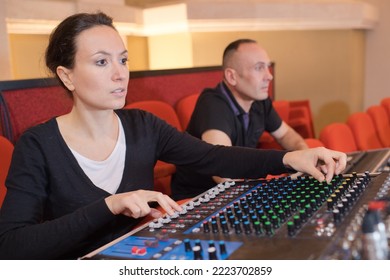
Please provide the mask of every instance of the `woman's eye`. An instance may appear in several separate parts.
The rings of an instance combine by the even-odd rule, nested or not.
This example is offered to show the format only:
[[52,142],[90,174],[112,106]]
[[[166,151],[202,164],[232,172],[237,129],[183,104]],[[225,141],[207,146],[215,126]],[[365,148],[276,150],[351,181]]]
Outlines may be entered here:
[[95,63],[99,66],[103,66],[107,64],[107,61],[104,59],[100,59],[102,60],[99,60]]
[[128,59],[129,58],[122,58],[121,61],[121,63],[125,65],[126,63],[127,65]]

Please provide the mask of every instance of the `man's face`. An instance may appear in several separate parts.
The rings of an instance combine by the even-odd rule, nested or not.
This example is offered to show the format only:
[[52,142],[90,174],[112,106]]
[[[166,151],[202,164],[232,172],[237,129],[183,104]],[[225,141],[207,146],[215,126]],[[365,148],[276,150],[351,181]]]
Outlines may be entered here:
[[236,72],[236,82],[235,89],[240,98],[247,101],[254,100],[265,100],[268,96],[268,90],[269,84],[273,77],[269,70],[270,60],[265,50],[255,43],[246,43],[241,45],[240,45],[233,57],[233,67]]

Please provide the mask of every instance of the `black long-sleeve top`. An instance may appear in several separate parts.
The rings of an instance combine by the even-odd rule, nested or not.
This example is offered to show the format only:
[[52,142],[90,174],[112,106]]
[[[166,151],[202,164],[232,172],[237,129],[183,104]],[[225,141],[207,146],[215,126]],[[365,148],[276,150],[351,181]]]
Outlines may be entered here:
[[[0,259],[65,259],[81,257],[131,230],[139,220],[120,215],[112,215],[104,200],[110,194],[94,185],[81,168],[62,137],[55,118],[49,121],[27,130],[21,137],[15,146],[13,157],[6,182],[7,194],[0,212]],[[265,151],[246,148],[214,146],[201,141],[185,133],[181,133],[160,119],[146,112],[138,110],[116,110],[125,131],[126,143],[126,160],[121,182],[117,194],[142,189],[153,190],[153,168],[158,159],[179,165],[187,165],[201,173],[236,178],[258,178],[270,173],[283,173],[287,171],[282,162],[285,151]]]

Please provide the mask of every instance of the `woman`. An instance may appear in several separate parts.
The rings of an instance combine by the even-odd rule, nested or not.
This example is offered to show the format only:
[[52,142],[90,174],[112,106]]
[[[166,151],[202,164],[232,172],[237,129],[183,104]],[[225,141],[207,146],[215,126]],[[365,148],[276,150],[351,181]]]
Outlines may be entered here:
[[202,173],[234,178],[256,178],[271,174],[284,173],[290,168],[311,174],[319,180],[326,179],[317,164],[319,160],[323,161],[327,180],[344,169],[346,162],[345,154],[324,149],[317,149],[297,152],[269,151],[230,147],[213,146],[182,133],[150,114],[139,110],[120,110],[125,104],[129,74],[126,64],[128,55],[121,38],[113,26],[111,18],[102,13],[92,14],[76,14],[65,19],[52,33],[46,53],[46,64],[72,96],[74,103],[70,113],[52,119],[25,132],[16,145],[6,184],[8,190],[0,216],[0,258],[47,259],[78,258],[132,229],[143,216],[159,217],[161,213],[149,206],[149,202],[157,202],[169,215],[181,210],[180,206],[166,195],[153,191],[153,168],[157,159],[180,165],[188,165]]

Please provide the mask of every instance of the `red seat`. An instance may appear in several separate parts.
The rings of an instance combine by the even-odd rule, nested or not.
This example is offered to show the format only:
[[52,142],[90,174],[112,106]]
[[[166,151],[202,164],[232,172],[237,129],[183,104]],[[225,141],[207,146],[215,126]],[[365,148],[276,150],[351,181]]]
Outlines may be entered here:
[[145,101],[140,101],[127,104],[124,107],[124,109],[131,109],[135,108],[143,110],[151,113],[164,120],[171,125],[175,127],[180,131],[182,131],[182,128],[180,122],[176,113],[173,107],[167,103],[162,101],[154,100],[147,100]]
[[185,97],[179,100],[176,105],[176,110],[181,126],[184,130],[187,128],[189,122],[197,101],[200,94],[193,94]]
[[354,136],[351,129],[347,124],[343,123],[331,123],[323,128],[320,133],[319,139],[324,143],[325,147],[330,149],[339,151],[347,153],[350,152],[354,152],[358,150]]
[[[274,101],[273,102],[273,106],[275,110],[281,118],[282,120],[288,124],[289,124],[290,120],[290,102],[285,100],[276,100]],[[283,149],[279,143],[277,143],[270,133],[266,132],[264,132],[261,136],[258,143],[257,147],[263,149]]]
[[289,116],[288,124],[304,138],[315,138],[315,132],[313,122],[311,109],[309,100],[295,100],[293,101],[289,101],[290,105]]
[[322,141],[318,140],[320,139],[312,138],[306,138],[304,139],[309,148],[323,147],[325,146]]
[[273,106],[274,108],[281,118],[281,119],[287,123],[289,123],[290,106],[290,102],[285,100],[275,100],[277,101],[273,101]]
[[[16,143],[22,133],[29,128],[53,117],[65,114],[71,110],[73,102],[70,95],[66,94],[64,89],[60,86],[49,86],[53,83],[53,80],[38,79],[35,83],[26,81],[25,85],[20,84],[17,88],[11,89],[1,90],[0,107],[0,111],[2,115],[0,119],[0,132],[2,125],[3,135],[7,137],[12,143]],[[37,85],[42,84],[43,86]]]
[[380,104],[384,107],[387,113],[389,121],[390,121],[390,97],[386,98],[384,98],[382,99]]
[[[125,105],[123,109],[132,109],[137,108],[151,113],[164,120],[169,124],[175,127],[180,131],[182,131],[182,128],[176,113],[172,106],[162,101],[154,100],[143,101],[135,102]],[[175,173],[176,169],[175,165],[161,161],[157,161],[154,170],[154,189],[169,195],[171,194],[171,190],[170,186],[171,180],[171,175]]]
[[1,208],[6,192],[5,182],[8,172],[11,161],[13,151],[14,147],[12,143],[6,138],[2,136],[0,136],[0,208]]
[[367,112],[372,119],[374,123],[375,129],[379,139],[383,147],[390,147],[390,121],[386,112],[386,110],[383,106],[379,105],[373,105],[373,106],[368,107]]
[[273,137],[270,133],[265,131],[260,137],[258,142],[257,144],[257,148],[260,149],[273,149],[282,150],[283,148]]
[[381,143],[376,132],[373,121],[372,120],[368,113],[364,112],[358,112],[350,115],[347,120],[347,124],[351,129],[355,139],[357,146],[358,150],[379,149],[385,147]]

